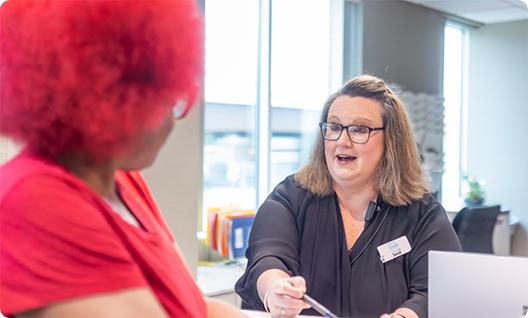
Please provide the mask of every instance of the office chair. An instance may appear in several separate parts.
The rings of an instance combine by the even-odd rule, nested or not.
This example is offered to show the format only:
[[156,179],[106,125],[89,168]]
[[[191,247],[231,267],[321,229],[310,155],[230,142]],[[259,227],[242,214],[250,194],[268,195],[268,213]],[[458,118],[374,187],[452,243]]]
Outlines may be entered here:
[[500,212],[500,205],[495,205],[497,206],[463,208],[456,216],[452,224],[459,239],[464,252],[486,253],[493,254],[492,238],[494,227],[496,223],[497,217]]

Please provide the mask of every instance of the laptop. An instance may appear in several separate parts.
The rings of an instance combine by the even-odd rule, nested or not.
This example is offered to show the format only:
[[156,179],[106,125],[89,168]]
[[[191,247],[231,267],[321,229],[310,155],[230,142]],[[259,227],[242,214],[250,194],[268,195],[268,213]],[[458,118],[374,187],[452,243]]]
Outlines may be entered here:
[[429,251],[429,318],[492,318],[516,318],[527,317],[528,307],[528,257],[500,256],[495,255],[458,252],[451,252]]

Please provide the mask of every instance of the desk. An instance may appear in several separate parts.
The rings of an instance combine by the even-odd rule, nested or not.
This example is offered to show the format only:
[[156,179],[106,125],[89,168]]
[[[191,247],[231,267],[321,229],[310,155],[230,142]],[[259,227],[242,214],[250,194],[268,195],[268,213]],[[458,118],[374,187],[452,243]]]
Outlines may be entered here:
[[[250,310],[240,310],[249,317],[252,318],[271,318],[271,314],[266,312]],[[322,316],[312,316],[300,315],[296,317],[309,318],[322,318]]]
[[243,268],[234,264],[229,265],[205,266],[198,266],[197,273],[197,284],[206,297],[217,299],[231,304],[238,308],[241,308],[241,299],[234,291],[234,286],[237,280],[241,277],[244,272]]
[[[499,255],[511,255],[511,238],[515,231],[517,225],[519,221],[515,218],[510,216],[510,210],[502,210],[497,217],[497,219],[492,236],[492,245],[494,254]],[[458,209],[452,207],[446,208],[447,216],[452,223],[457,214],[463,207]]]

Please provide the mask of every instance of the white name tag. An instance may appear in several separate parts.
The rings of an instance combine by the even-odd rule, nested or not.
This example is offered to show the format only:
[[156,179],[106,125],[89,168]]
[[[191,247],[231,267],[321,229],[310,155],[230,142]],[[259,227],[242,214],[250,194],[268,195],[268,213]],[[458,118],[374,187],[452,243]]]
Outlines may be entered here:
[[392,241],[377,247],[382,262],[385,263],[395,258],[408,253],[412,249],[406,236],[401,237],[396,239]]

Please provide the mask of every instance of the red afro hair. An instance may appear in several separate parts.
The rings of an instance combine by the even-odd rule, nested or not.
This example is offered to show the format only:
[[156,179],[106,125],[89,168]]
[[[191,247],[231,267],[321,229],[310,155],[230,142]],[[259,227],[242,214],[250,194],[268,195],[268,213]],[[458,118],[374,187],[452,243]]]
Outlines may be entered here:
[[52,156],[70,153],[81,153],[93,160],[100,160],[116,155],[129,148],[146,130],[155,130],[171,106],[184,101],[193,106],[203,81],[203,19],[195,0],[161,1],[94,1],[80,0],[70,1],[5,1],[0,10],[0,133],[25,143],[30,150]]

